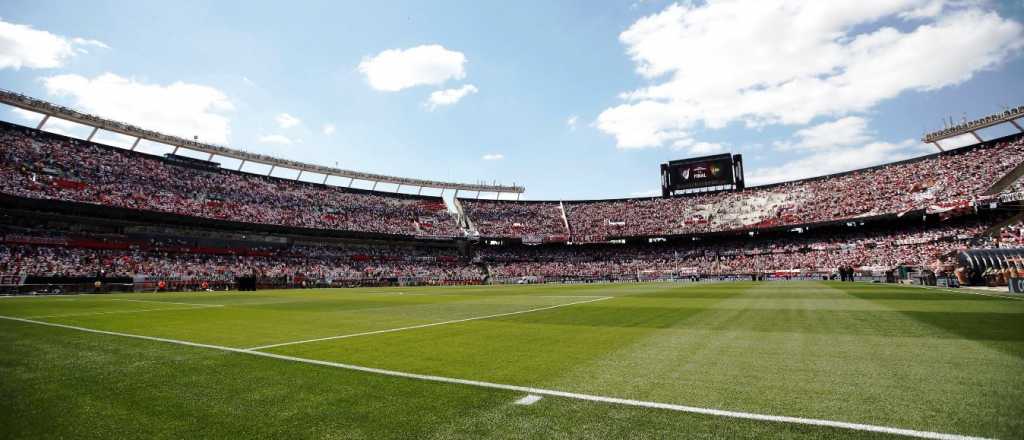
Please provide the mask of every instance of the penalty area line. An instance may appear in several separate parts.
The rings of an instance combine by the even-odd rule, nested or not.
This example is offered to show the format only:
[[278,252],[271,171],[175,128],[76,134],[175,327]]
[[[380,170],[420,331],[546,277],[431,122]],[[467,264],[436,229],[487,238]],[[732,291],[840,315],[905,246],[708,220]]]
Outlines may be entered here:
[[418,329],[485,319],[507,316],[529,313],[553,309],[563,307],[588,303],[610,299],[615,297],[598,297],[593,299],[549,306],[525,310],[473,317],[432,323],[403,327],[371,331],[296,341],[287,342],[247,348],[247,350],[262,350],[279,347],[308,343],[365,336]]
[[847,422],[831,420],[752,413],[610,397],[479,381],[388,370],[284,355],[272,353],[172,339],[100,330],[49,322],[0,315],[0,319],[106,335],[116,336],[231,352],[294,362],[402,378],[503,390],[536,395],[557,397],[625,406],[647,408],[731,418],[835,428],[857,431],[881,433],[919,438],[941,440],[992,440],[987,438]]

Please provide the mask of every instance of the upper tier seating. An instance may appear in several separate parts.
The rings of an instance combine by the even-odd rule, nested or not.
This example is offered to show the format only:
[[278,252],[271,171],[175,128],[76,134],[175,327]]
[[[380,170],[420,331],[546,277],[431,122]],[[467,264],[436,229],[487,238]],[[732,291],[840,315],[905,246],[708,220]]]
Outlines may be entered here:
[[173,164],[156,157],[4,124],[0,128],[0,192],[22,197],[80,202],[232,221],[309,228],[405,235],[461,236],[461,231],[441,198],[398,195],[341,188],[224,170],[206,170]]
[[656,198],[564,203],[573,241],[603,241],[609,238],[652,235],[675,235],[818,223],[922,210],[940,211],[969,205],[1005,174],[1024,161],[1024,138],[1012,142],[927,157],[923,159],[820,178],[752,188],[737,192],[722,192],[670,198]]
[[491,201],[468,199],[459,199],[465,214],[470,218],[480,235],[486,237],[524,237],[533,241],[541,241],[547,238],[560,238],[564,241],[568,233],[560,204],[556,202]]

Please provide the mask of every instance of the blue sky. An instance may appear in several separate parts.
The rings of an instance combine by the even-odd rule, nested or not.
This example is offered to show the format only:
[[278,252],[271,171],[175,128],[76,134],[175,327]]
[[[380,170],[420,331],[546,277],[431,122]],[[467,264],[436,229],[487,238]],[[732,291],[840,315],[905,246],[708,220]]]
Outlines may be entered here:
[[[63,2],[7,0],[0,5],[0,83],[2,87],[146,127],[294,159],[364,171],[423,178],[472,182],[482,180],[526,185],[526,199],[610,198],[652,194],[659,188],[658,164],[666,160],[727,151],[744,154],[748,180],[764,183],[846,170],[935,151],[917,141],[923,132],[940,128],[942,117],[973,118],[1023,103],[1024,2],[909,0],[790,2],[783,0],[675,3],[667,2],[418,2]],[[0,119],[28,124],[29,116],[3,108]],[[74,134],[82,131],[58,122],[50,128]],[[1010,133],[1005,127],[984,134],[993,136]]]

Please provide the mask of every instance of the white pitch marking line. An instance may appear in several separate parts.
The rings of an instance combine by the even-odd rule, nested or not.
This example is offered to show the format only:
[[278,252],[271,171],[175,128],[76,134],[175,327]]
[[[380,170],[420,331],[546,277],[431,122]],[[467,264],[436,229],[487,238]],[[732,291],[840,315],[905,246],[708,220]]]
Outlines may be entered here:
[[529,313],[541,311],[610,299],[614,297],[600,297],[595,299],[555,305],[519,311],[496,314],[445,321],[398,328],[387,329],[342,335],[288,342],[280,343],[248,348],[248,350],[262,350],[266,349],[299,344],[372,335],[424,328],[484,319],[507,316]]
[[604,296],[588,295],[508,295],[511,297],[517,297],[542,298],[609,298]]
[[100,330],[68,325],[0,315],[0,319],[75,330],[92,333],[155,341],[187,346],[212,349],[307,364],[323,366],[403,378],[504,390],[523,393],[629,406],[752,420],[828,427],[868,432],[874,432],[920,438],[940,440],[992,440],[986,438],[873,425],[820,419],[760,414],[680,405],[567,392],[554,390],[421,374],[396,371],[296,357],[252,350],[140,335]]
[[[1014,297],[996,294],[991,294],[977,291],[973,291],[967,288],[954,289],[928,286],[910,285],[903,285],[900,287],[909,287],[937,291],[947,293],[954,293],[983,296],[997,298],[1013,300],[1024,300],[1022,297]],[[879,285],[884,287],[886,285]]]
[[533,394],[528,395],[515,401],[514,404],[528,406],[533,404],[539,401],[543,398],[542,396]]
[[984,296],[996,298],[1015,300],[1024,300],[1022,297],[1007,296],[1011,294],[1004,295],[992,293],[986,293],[973,290],[969,288],[957,290],[953,289],[925,286],[921,288],[936,290],[944,292],[955,293],[959,293]]
[[78,313],[32,316],[28,318],[32,319],[51,318],[75,317],[113,314],[160,311],[174,311],[191,310],[208,308],[221,307],[217,305],[213,305],[209,306],[176,307],[149,309],[124,310],[101,312]]
[[954,293],[958,293],[983,296],[995,298],[1014,300],[1024,300],[1024,298],[1019,297],[1015,297],[1004,295],[988,293],[973,291],[968,288],[967,290],[956,290],[947,288],[943,288],[926,286],[918,286],[921,288],[932,290],[936,290],[942,292]]
[[128,299],[112,298],[111,301],[126,301],[131,302],[152,303],[161,304],[184,305],[190,306],[213,307],[222,307],[225,305],[219,304],[206,304],[192,303],[172,302],[166,301],[146,300]]

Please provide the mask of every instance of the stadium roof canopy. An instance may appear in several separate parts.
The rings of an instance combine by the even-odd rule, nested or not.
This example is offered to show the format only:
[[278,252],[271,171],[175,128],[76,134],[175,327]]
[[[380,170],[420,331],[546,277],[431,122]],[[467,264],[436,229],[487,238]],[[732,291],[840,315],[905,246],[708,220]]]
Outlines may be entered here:
[[1017,119],[1024,118],[1024,105],[1006,109],[1004,111],[985,116],[971,121],[965,121],[959,124],[955,124],[951,121],[949,125],[941,130],[925,134],[921,140],[926,143],[930,143],[942,150],[939,141],[971,133],[978,142],[985,142],[977,133],[978,130],[1006,123],[1012,124],[1019,132],[1024,132],[1024,128],[1016,122]]
[[356,180],[373,182],[374,190],[378,183],[398,184],[397,191],[403,186],[430,188],[484,192],[522,194],[526,189],[521,186],[478,183],[474,184],[399,177],[355,171],[312,164],[243,151],[225,146],[211,144],[190,140],[79,112],[75,110],[0,88],[0,102],[44,115],[37,128],[41,130],[50,117],[54,117],[92,127],[93,129],[87,140],[91,141],[99,129],[137,138],[130,149],[134,150],[142,139],[173,146],[176,154],[180,148],[209,154],[209,161],[216,155],[240,160],[239,170],[247,161],[271,166],[269,174],[278,168],[297,170],[300,178],[305,171],[324,175],[324,184],[330,176],[350,178],[349,186]]

